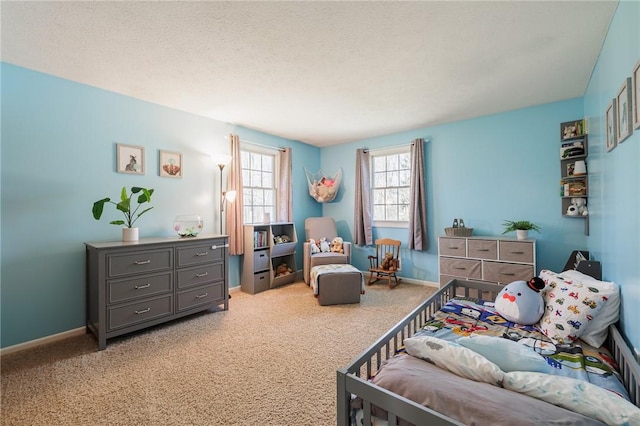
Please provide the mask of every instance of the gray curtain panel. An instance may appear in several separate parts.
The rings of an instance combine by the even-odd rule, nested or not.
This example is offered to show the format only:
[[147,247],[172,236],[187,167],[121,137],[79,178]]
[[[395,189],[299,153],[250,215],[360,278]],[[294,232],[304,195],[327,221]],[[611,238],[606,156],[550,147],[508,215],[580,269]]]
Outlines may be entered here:
[[368,151],[363,149],[356,150],[355,191],[354,222],[354,244],[361,246],[369,245],[373,245],[372,222],[372,208],[370,198],[370,155]]
[[279,148],[279,158],[280,172],[278,186],[278,195],[277,200],[278,204],[277,209],[277,220],[281,222],[289,222],[293,221],[292,200],[293,195],[292,186],[292,148]]
[[419,138],[414,140],[411,146],[411,182],[410,186],[411,190],[411,196],[409,208],[409,228],[408,243],[409,249],[423,251],[428,249],[428,233],[427,228],[425,178],[424,155],[424,139]]

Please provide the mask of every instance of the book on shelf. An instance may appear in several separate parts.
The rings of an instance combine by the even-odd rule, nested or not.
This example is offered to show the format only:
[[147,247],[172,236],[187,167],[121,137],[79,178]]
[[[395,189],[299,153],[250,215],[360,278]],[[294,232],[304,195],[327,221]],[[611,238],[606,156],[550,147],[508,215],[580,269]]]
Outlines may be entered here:
[[254,248],[257,248],[264,247],[268,246],[267,233],[267,231],[261,230],[259,231],[254,231]]

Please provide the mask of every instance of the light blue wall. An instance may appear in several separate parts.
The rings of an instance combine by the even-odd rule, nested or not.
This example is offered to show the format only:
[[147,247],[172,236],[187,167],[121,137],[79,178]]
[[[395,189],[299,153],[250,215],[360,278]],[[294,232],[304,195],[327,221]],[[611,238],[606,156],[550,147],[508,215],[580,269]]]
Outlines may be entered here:
[[[1,348],[84,326],[84,241],[119,240],[119,228],[91,219],[91,203],[102,196],[117,196],[120,186],[140,185],[155,188],[154,210],[141,219],[142,236],[172,235],[171,222],[178,213],[198,213],[205,219],[205,230],[217,231],[218,169],[208,160],[211,152],[228,152],[227,133],[237,133],[241,139],[270,147],[293,146],[294,216],[300,242],[304,237],[304,218],[312,216],[334,216],[341,234],[351,240],[353,232],[353,193],[355,148],[366,147],[371,149],[408,143],[418,136],[429,140],[425,147],[430,247],[427,252],[403,252],[403,275],[420,280],[437,281],[437,238],[455,217],[462,217],[477,235],[500,235],[504,219],[529,219],[541,225],[543,234],[536,234],[538,268],[561,269],[572,249],[587,248],[603,263],[604,276],[622,284],[626,335],[639,348],[640,334],[629,325],[638,323],[640,238],[638,218],[640,192],[638,132],[608,155],[603,148],[604,109],[640,56],[638,29],[639,3],[623,1],[618,8],[586,95],[581,98],[321,149],[156,105],[5,64],[1,64],[2,109],[0,165],[1,176]],[[590,146],[589,169],[592,176],[590,183],[591,237],[583,236],[583,220],[562,218],[559,191],[559,123],[584,116],[589,119]],[[342,166],[345,175],[336,202],[320,205],[308,196],[304,168],[332,173]],[[118,142],[146,147],[147,175],[134,176],[115,173],[115,146]],[[185,175],[183,179],[160,178],[157,173],[157,153],[160,148],[184,153]],[[239,285],[240,257],[230,259],[230,285]],[[369,248],[356,248],[353,263],[366,270]],[[380,229],[373,235],[398,237],[406,243],[406,230]]]
[[[324,206],[323,214],[334,217],[345,226],[348,236],[353,234],[353,192],[355,153],[356,148],[373,149],[410,143],[414,139],[420,137],[428,140],[425,146],[426,182],[428,210],[429,248],[426,252],[402,250],[402,275],[438,283],[437,237],[444,235],[444,228],[450,226],[454,218],[463,218],[467,227],[474,227],[474,235],[500,236],[503,230],[502,221],[507,220],[531,220],[542,228],[542,234],[533,233],[529,236],[537,240],[537,269],[561,270],[573,250],[587,248],[583,219],[568,219],[561,216],[559,141],[560,123],[582,117],[582,98],[566,101],[391,135],[322,149],[322,166],[326,171],[339,165],[345,169],[345,192],[339,201]],[[407,245],[407,230],[387,228],[374,230],[374,236],[389,236],[400,239]],[[356,266],[366,269],[371,248],[357,248],[354,257]],[[340,164],[334,163],[336,158],[344,159]]]
[[[173,235],[172,222],[177,214],[194,213],[204,217],[204,231],[218,232],[219,222],[218,212],[219,170],[210,160],[211,153],[229,153],[228,133],[232,132],[264,146],[294,146],[294,191],[299,200],[297,207],[304,214],[320,215],[320,209],[301,195],[306,185],[301,163],[319,164],[319,148],[234,126],[2,63],[1,180],[1,248],[1,346],[5,347],[83,326],[85,319],[84,241],[120,240],[120,227],[109,225],[107,221],[120,218],[114,210],[106,210],[103,220],[96,222],[91,215],[92,202],[104,197],[118,197],[120,188],[137,185],[154,188],[153,209],[140,219],[141,237]],[[144,176],[115,173],[116,143],[145,146],[146,172]],[[184,175],[182,179],[158,177],[158,153],[160,149],[183,153]],[[235,257],[231,260],[230,285],[239,285],[239,259]]]
[[591,188],[590,206],[591,218],[591,235],[587,247],[602,261],[604,278],[614,281],[622,286],[622,322],[624,332],[635,348],[640,348],[640,309],[640,202],[640,129],[635,129],[633,134],[610,152],[606,152],[605,133],[605,110],[620,88],[626,78],[631,76],[634,65],[640,58],[640,1],[620,1],[584,98],[584,108],[588,123],[590,142],[589,168]]

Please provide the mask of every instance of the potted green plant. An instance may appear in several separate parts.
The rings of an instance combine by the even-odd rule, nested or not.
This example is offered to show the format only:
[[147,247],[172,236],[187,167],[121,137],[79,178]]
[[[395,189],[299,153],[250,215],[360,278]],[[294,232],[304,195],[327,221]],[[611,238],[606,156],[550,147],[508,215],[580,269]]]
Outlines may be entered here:
[[539,226],[529,221],[523,220],[519,221],[506,221],[502,224],[505,228],[503,234],[505,234],[509,232],[516,231],[517,239],[522,240],[527,239],[528,235],[528,231],[532,230],[540,233],[541,231]]
[[[150,202],[154,190],[140,187],[132,187],[130,195],[127,191],[125,186],[121,189],[120,201],[117,203],[108,198],[106,198],[96,201],[93,205],[92,211],[94,219],[99,220],[101,217],[106,203],[115,205],[117,210],[121,211],[124,216],[125,220],[113,220],[109,224],[118,225],[127,225],[123,230],[123,241],[138,241],[138,228],[133,226],[138,218],[154,207],[149,207],[139,212],[142,204]],[[135,194],[139,194],[135,200],[136,203],[132,203]]]

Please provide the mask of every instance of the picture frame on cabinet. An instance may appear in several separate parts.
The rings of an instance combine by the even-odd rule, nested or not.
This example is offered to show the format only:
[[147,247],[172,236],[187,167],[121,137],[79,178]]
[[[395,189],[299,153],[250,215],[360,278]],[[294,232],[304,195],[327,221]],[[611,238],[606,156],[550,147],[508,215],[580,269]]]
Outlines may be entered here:
[[629,77],[624,82],[618,92],[616,98],[617,131],[617,144],[621,143],[632,134],[632,122],[631,83],[631,78]]
[[632,95],[633,111],[633,127],[636,129],[640,129],[640,59],[634,67],[632,75],[632,88],[633,97]]
[[605,116],[606,120],[606,145],[607,153],[611,151],[616,147],[617,143],[617,128],[616,105],[616,99],[612,99],[608,106],[606,110]]
[[116,145],[117,152],[116,156],[117,166],[117,172],[122,173],[144,175],[145,173],[145,151],[144,147],[140,146],[121,144]]
[[183,166],[182,153],[159,150],[159,175],[162,177],[178,178],[182,178],[183,172]]

